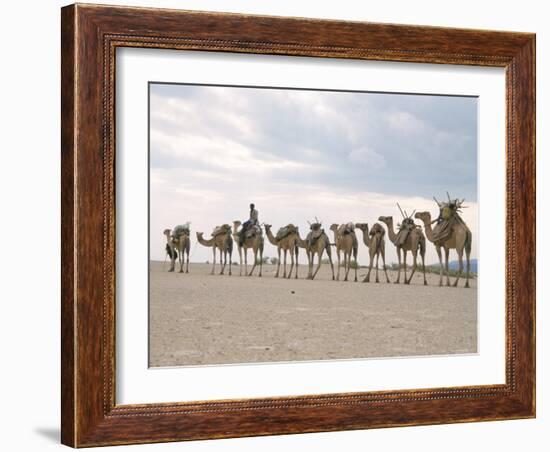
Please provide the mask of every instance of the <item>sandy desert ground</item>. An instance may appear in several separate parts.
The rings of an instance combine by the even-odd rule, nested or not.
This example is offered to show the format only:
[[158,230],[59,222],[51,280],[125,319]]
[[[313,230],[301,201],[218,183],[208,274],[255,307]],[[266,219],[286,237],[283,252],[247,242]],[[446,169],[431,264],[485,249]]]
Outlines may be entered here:
[[[468,353],[475,353],[477,346],[477,281],[473,279],[471,289],[437,286],[438,275],[428,274],[429,286],[423,286],[421,274],[416,274],[410,286],[384,283],[336,282],[330,280],[330,268],[325,264],[315,280],[273,278],[277,266],[263,265],[263,278],[239,276],[239,266],[233,266],[233,276],[210,275],[211,264],[190,264],[190,274],[167,273],[169,263],[150,262],[150,366],[163,366],[272,362]],[[307,273],[307,266],[301,265],[299,274],[302,279]],[[366,268],[358,270],[359,282],[365,276]],[[391,281],[395,280],[396,274],[390,272]]]

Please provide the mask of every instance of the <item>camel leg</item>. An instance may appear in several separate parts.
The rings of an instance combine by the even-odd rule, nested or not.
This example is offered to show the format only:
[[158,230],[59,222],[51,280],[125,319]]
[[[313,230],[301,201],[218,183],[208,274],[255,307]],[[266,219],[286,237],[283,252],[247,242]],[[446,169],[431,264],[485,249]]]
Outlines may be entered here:
[[230,251],[228,251],[229,261],[229,276],[233,275],[232,274],[232,252]]
[[281,250],[278,246],[277,248],[278,256],[277,270],[275,276],[275,278],[278,278],[279,276],[280,267],[281,263]]
[[407,250],[403,249],[403,263],[404,279],[404,283],[407,284],[407,265],[406,261],[407,257]]
[[381,257],[382,255],[383,269],[384,271],[386,276],[387,282],[388,283],[390,282],[389,277],[387,273],[387,268],[385,262],[385,247],[384,243],[382,243],[380,249]]
[[376,254],[376,275],[375,282],[378,283],[379,283],[379,258],[380,254],[378,251]]
[[441,247],[440,246],[436,246],[436,251],[438,255],[440,266],[440,276],[439,285],[440,287],[443,286],[443,263],[442,258]]
[[463,267],[463,249],[457,249],[458,258],[459,262],[459,267],[457,276],[453,286],[456,287],[458,286],[459,279],[462,275]]
[[367,274],[364,279],[363,282],[370,282],[370,276],[374,260],[374,255],[369,251],[369,258],[370,256],[369,268]]
[[170,272],[174,272],[175,268],[175,259],[171,258],[171,265],[169,270],[168,271]]
[[299,247],[297,246],[295,246],[295,258],[296,262],[295,275],[295,279],[298,279],[298,274],[299,256]]
[[346,276],[344,277],[344,281],[346,281],[348,280],[349,270],[351,267],[351,253],[344,252],[344,268],[346,271]]
[[398,247],[397,249],[398,261],[398,272],[397,279],[395,282],[395,284],[399,284],[400,283],[401,265],[401,248]]
[[247,269],[247,249],[245,248],[243,249],[244,255],[244,275],[246,276],[248,274]]
[[424,285],[428,285],[426,278],[425,265],[425,254],[423,253],[421,253],[422,264],[422,268],[424,281]]
[[257,248],[255,251],[253,248],[253,258],[254,260],[251,271],[250,272],[248,275],[248,276],[252,276],[253,273],[257,264]]
[[213,246],[213,266],[210,274],[213,275],[215,270],[216,258],[216,248],[217,247]]
[[221,270],[220,271],[220,275],[224,275],[225,263],[223,260],[223,253],[221,249],[219,250],[220,266]]
[[188,248],[186,255],[187,253],[186,266],[186,273],[189,273],[189,250]]
[[319,270],[321,266],[321,265],[323,250],[321,250],[318,254],[318,264],[315,271],[312,276],[312,279],[314,279]]
[[259,249],[260,259],[260,264],[259,277],[262,277],[263,261],[263,245],[260,245],[260,251]]
[[171,261],[170,270],[169,268],[168,272],[174,272],[175,266],[175,258],[173,257],[174,255],[174,248],[173,246],[169,244],[170,247],[172,251],[172,257],[170,257]]
[[309,251],[306,251],[308,259],[308,274],[307,279],[311,279],[312,275],[312,265],[313,253]]
[[350,268],[351,254],[344,252],[343,257],[344,255],[344,268],[345,274],[344,281],[348,281],[348,276]]
[[446,279],[447,279],[446,286],[449,286],[450,288],[449,268],[449,254],[450,250],[446,248],[445,251],[445,261]]
[[409,278],[407,282],[407,284],[410,284],[412,280],[414,274],[417,268],[417,252],[411,252],[413,256],[413,266],[410,277]]
[[184,273],[185,273],[184,266],[186,265],[185,252],[184,250],[183,252],[183,259],[181,267],[181,272]]
[[287,252],[286,248],[283,252],[284,259],[283,270],[283,278],[287,279],[286,278],[286,274],[287,256]]
[[340,251],[337,247],[336,251],[337,253],[337,260],[338,266],[337,271],[336,280],[339,281],[340,275],[341,258],[340,257]]
[[[289,250],[290,257],[291,261],[291,264],[290,269],[288,275],[288,279],[292,278],[291,277],[294,266],[295,265],[294,254],[292,251],[293,250]],[[286,251],[285,252],[286,254]]]
[[469,284],[470,270],[470,250],[469,252],[467,248],[466,253],[466,282],[464,287],[467,288],[471,287],[470,286]]
[[181,251],[181,258],[180,269],[180,273],[185,273],[185,270],[183,268],[185,265],[185,249],[184,247]]
[[331,255],[330,243],[326,249],[328,257],[331,268],[332,274],[332,280],[335,280],[334,273],[333,263]]
[[242,251],[241,247],[238,247],[239,257],[239,276],[242,276],[243,261],[242,256]]
[[344,255],[344,264],[345,274],[344,281],[348,281],[348,275],[350,267],[351,254],[344,252],[343,257]]
[[354,271],[355,273],[354,278],[354,282],[356,282],[358,281],[357,276],[358,263],[357,260],[357,249],[355,249],[354,252],[354,258],[355,266]]

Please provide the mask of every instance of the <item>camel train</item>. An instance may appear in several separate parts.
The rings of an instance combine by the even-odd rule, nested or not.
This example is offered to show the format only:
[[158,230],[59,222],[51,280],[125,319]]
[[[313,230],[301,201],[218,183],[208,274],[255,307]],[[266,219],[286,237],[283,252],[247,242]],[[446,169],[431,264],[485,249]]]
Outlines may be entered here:
[[[434,245],[439,259],[440,268],[439,286],[443,286],[444,272],[447,286],[451,286],[449,271],[449,250],[455,250],[458,256],[458,273],[452,286],[457,287],[464,270],[464,254],[466,261],[466,288],[470,287],[470,259],[472,240],[472,233],[460,215],[465,200],[451,199],[447,192],[448,201],[440,202],[434,197],[439,213],[434,221],[429,211],[408,213],[397,204],[402,218],[395,231],[393,216],[380,216],[370,229],[368,223],[353,223],[333,224],[328,228],[334,234],[332,243],[317,217],[314,222],[309,224],[309,231],[305,239],[301,238],[299,227],[292,224],[281,227],[274,236],[271,225],[237,221],[215,227],[209,239],[205,239],[203,232],[196,232],[197,241],[200,245],[212,248],[213,256],[211,274],[215,274],[217,261],[216,250],[219,256],[220,275],[224,274],[228,265],[228,274],[232,275],[232,261],[233,245],[236,244],[239,255],[239,275],[252,276],[258,266],[258,276],[262,277],[264,244],[263,226],[269,243],[276,247],[278,256],[275,278],[293,278],[298,279],[298,260],[300,248],[304,249],[308,262],[307,279],[314,280],[324,261],[329,261],[333,280],[339,280],[343,270],[343,281],[348,281],[349,274],[353,269],[353,279],[357,281],[357,259],[359,244],[355,229],[360,230],[369,255],[368,271],[362,282],[369,282],[374,265],[375,282],[379,283],[379,261],[381,257],[386,283],[390,283],[385,260],[386,229],[389,240],[395,247],[398,259],[396,284],[400,283],[403,270],[403,284],[410,284],[416,271],[420,271],[418,260],[420,256],[423,284],[427,285],[425,265],[426,239]],[[190,222],[164,231],[166,238],[166,254],[171,262],[168,272],[174,272],[178,260],[180,273],[189,273],[190,235]],[[407,278],[407,253],[411,253],[412,261],[411,273]],[[336,253],[337,268],[335,272],[332,254],[333,246]],[[251,268],[248,272],[248,253],[250,249],[252,259]],[[287,273],[287,255],[290,260],[290,268]],[[257,219],[257,212],[251,204],[252,211]],[[421,220],[423,226],[416,224],[415,219]],[[442,252],[446,262],[443,264]]]

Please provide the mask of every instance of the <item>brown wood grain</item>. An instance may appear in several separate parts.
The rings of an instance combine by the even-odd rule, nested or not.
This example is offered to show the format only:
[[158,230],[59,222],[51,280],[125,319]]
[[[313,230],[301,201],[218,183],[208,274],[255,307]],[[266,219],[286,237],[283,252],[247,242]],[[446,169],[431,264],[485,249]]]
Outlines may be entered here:
[[[355,429],[534,417],[535,411],[535,38],[532,34],[366,23],[86,5],[72,5],[62,9],[62,370],[62,442],[73,447]],[[117,47],[123,46],[307,56],[505,67],[506,73],[507,136],[506,151],[507,172],[506,255],[506,384],[502,385],[202,402],[118,406],[115,402],[115,210],[114,71]]]

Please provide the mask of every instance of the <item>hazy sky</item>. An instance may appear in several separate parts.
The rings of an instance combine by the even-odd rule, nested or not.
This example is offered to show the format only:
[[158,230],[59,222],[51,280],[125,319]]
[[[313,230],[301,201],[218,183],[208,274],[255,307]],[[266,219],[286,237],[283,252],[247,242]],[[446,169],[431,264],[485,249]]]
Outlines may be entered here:
[[[380,215],[393,215],[396,223],[400,218],[396,201],[406,210],[430,210],[434,216],[437,211],[432,195],[444,200],[447,189],[453,197],[467,198],[464,216],[474,235],[472,258],[477,256],[477,98],[300,90],[152,84],[150,88],[150,247],[152,259],[164,259],[164,229],[190,220],[193,233],[191,261],[202,262],[212,259],[211,250],[196,243],[195,231],[204,231],[207,238],[215,225],[247,219],[249,202],[255,202],[260,215],[260,221],[272,224],[274,230],[290,222],[299,225],[302,236],[307,234],[307,220],[321,219],[327,231],[331,223],[358,222],[374,223]],[[433,246],[428,244],[427,262],[434,263],[437,259]],[[358,261],[368,262],[368,252],[361,242]],[[387,247],[387,262],[397,261],[393,245]],[[275,256],[277,251],[267,241],[264,255]]]

